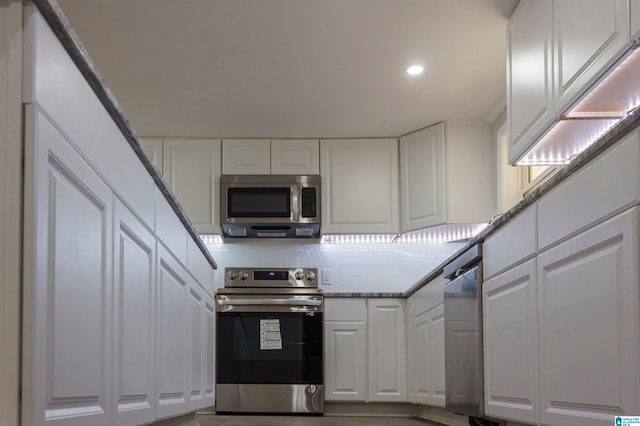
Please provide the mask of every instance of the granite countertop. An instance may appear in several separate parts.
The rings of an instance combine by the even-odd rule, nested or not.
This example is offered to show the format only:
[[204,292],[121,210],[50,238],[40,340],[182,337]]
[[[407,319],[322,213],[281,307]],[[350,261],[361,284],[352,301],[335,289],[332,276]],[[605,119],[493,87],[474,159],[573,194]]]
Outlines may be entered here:
[[160,173],[147,156],[135,131],[110,90],[106,85],[102,77],[59,6],[55,0],[32,0],[54,32],[113,120],[142,163],[149,173],[159,189],[188,232],[193,238],[212,268],[217,269],[217,264],[202,241],[189,219]]
[[339,293],[325,293],[326,297],[382,298],[407,298],[441,274],[445,266],[450,263],[474,245],[481,244],[489,236],[526,209],[535,203],[559,184],[572,175],[635,129],[640,125],[640,113],[636,110],[619,123],[568,164],[560,169],[545,182],[533,191],[512,208],[492,221],[487,228],[471,239],[461,248],[425,275],[405,292],[383,293],[367,293],[363,292]]

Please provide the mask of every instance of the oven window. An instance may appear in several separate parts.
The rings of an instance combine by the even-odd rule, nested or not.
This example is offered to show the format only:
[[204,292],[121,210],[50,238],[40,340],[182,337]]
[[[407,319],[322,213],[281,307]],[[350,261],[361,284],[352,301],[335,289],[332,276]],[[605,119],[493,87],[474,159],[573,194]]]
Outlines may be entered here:
[[228,188],[228,217],[233,218],[289,218],[291,215],[291,189],[288,187],[280,188]]
[[[323,325],[321,313],[310,314],[304,313],[255,313],[218,313],[217,322],[217,383],[232,384],[323,384]],[[278,324],[281,337],[281,350],[277,341],[275,346],[272,341],[267,345],[261,341],[261,330],[265,332],[265,324]]]

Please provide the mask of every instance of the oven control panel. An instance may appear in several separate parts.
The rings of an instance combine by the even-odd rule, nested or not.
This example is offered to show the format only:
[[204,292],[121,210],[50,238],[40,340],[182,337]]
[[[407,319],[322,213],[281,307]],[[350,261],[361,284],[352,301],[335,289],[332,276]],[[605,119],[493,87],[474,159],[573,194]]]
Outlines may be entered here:
[[225,288],[230,287],[257,288],[318,288],[318,275],[317,268],[225,268]]

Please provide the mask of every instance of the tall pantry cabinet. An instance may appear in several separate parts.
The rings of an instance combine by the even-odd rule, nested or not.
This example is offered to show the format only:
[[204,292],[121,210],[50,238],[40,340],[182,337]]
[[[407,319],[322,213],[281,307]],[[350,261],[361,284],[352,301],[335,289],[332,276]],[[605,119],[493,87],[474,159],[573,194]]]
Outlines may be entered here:
[[205,364],[213,360],[213,336],[204,333],[213,329],[213,268],[177,215],[44,18],[33,4],[24,5],[24,75],[25,169],[24,232],[22,425],[138,425],[214,405],[213,369]]

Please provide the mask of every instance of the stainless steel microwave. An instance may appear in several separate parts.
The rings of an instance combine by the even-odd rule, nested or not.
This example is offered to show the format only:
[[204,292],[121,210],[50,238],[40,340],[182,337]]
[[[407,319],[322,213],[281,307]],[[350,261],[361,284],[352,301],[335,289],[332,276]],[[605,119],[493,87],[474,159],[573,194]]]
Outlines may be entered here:
[[221,210],[221,226],[225,237],[236,238],[318,238],[320,231],[320,177],[316,175],[222,175],[220,182]]

